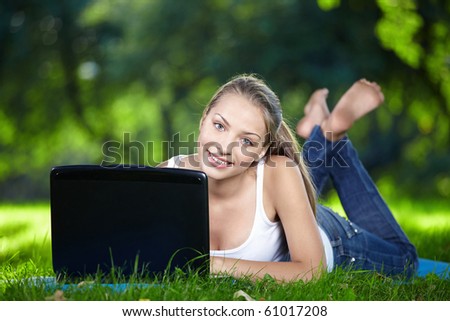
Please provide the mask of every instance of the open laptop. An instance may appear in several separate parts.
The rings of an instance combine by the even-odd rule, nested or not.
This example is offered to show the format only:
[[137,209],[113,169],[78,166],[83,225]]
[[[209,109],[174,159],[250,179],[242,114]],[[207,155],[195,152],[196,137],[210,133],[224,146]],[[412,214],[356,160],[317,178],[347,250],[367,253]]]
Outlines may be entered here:
[[136,273],[160,274],[175,268],[208,268],[209,254],[209,228],[207,178],[203,172],[169,168],[137,167],[122,166],[104,167],[93,165],[75,165],[52,168],[50,175],[51,203],[51,232],[53,267],[56,274],[71,277],[82,277],[89,274],[110,273],[112,268],[126,276]]

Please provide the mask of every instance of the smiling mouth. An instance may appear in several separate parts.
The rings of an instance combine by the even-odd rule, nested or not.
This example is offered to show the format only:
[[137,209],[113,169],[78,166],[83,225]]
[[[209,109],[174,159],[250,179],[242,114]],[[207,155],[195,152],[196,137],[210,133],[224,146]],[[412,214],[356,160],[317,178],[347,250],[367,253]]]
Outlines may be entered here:
[[209,151],[208,152],[208,159],[210,163],[216,167],[222,168],[226,167],[230,167],[234,164],[231,162],[229,162],[219,158],[213,154]]

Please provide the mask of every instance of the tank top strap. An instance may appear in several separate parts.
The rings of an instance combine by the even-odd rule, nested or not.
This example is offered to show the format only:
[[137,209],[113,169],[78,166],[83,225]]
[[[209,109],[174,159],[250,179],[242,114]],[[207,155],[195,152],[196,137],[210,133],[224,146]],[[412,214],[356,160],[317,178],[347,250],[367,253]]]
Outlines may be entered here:
[[257,210],[259,209],[258,213],[264,213],[263,200],[263,192],[264,172],[265,158],[262,158],[258,163],[257,168],[256,189],[256,202]]
[[170,168],[175,168],[175,157],[170,158],[167,162],[167,167]]
[[186,156],[187,155],[178,155],[169,159],[167,165],[168,168],[179,168],[180,164],[182,158]]

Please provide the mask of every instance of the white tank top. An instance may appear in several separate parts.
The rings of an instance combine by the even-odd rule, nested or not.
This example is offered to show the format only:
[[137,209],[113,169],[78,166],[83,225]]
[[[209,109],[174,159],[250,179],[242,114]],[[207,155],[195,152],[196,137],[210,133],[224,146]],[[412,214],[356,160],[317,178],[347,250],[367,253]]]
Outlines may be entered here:
[[[290,261],[289,251],[281,221],[273,222],[269,220],[265,212],[263,204],[263,194],[264,158],[258,164],[257,169],[256,190],[256,210],[252,229],[248,238],[245,242],[236,248],[224,250],[211,250],[209,255],[240,259],[269,262],[286,261]],[[325,250],[328,272],[332,271],[333,267],[333,254],[331,244],[323,230],[319,226],[319,230]],[[184,156],[180,155],[172,158],[168,161],[167,167],[178,168],[180,159]]]

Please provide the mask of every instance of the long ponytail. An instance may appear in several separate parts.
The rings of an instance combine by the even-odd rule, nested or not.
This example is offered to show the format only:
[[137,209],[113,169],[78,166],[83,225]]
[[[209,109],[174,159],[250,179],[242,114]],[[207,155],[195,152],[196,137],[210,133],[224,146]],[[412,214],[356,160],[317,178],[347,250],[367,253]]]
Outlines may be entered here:
[[278,155],[285,156],[294,161],[298,167],[302,176],[305,186],[309,202],[314,213],[315,216],[316,212],[316,191],[306,165],[301,154],[301,148],[288,124],[283,120],[282,120],[280,127],[275,136],[267,152],[268,155]]

